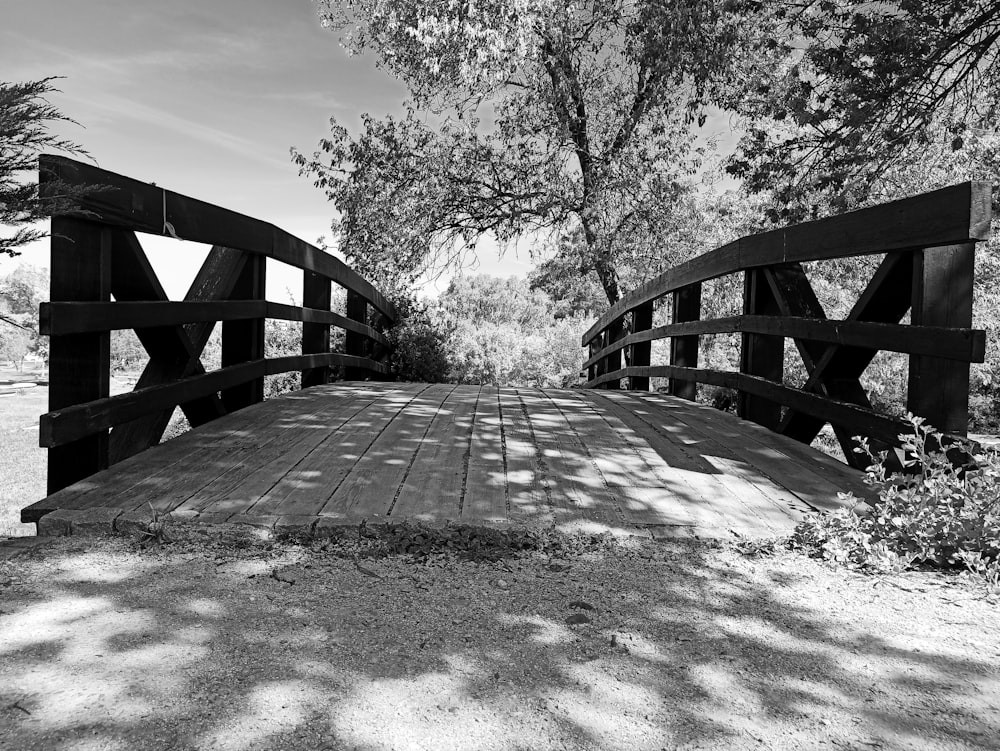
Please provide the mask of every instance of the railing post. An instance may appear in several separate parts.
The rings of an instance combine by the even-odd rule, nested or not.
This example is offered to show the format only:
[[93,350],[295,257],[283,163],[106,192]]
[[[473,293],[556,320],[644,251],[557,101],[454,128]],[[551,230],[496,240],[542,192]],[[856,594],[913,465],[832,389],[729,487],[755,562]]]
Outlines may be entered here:
[[[608,346],[621,339],[626,335],[623,316],[612,322],[603,333],[602,340],[604,346]],[[622,367],[622,351],[618,350],[602,359],[603,368],[600,373],[609,373],[618,370]],[[617,390],[621,388],[621,381],[616,379],[603,384],[601,388],[612,390]]]
[[[654,301],[649,301],[632,310],[632,332],[646,331],[653,327]],[[651,340],[632,344],[630,350],[629,365],[640,367],[649,366],[651,362]],[[634,376],[629,379],[629,389],[649,391],[650,386],[650,379],[646,376]]]
[[[782,336],[743,333],[742,338],[740,373],[766,378],[776,383],[781,383],[783,378],[784,340]],[[744,301],[744,315],[780,315],[780,309],[763,271],[759,268],[747,270],[745,274]],[[781,415],[781,404],[740,391],[738,399],[738,415],[773,430],[777,428]]]
[[[972,328],[973,290],[975,246],[971,243],[914,251],[911,320],[912,325]],[[920,355],[910,355],[907,406],[909,411],[924,418],[939,431],[966,436],[968,427],[969,362]]]
[[[682,287],[672,293],[672,323],[680,323],[700,320],[701,296],[701,282]],[[696,368],[698,364],[699,350],[699,334],[685,336],[671,337],[670,344],[670,364],[674,366]],[[669,379],[669,393],[688,400],[695,401],[697,397],[697,382],[673,378]]]
[[[222,368],[246,362],[263,359],[265,355],[264,334],[264,318],[222,322]],[[251,300],[265,300],[265,256],[254,254],[249,256],[230,294],[230,299]],[[246,383],[223,390],[220,396],[228,413],[264,400],[264,378],[262,376]]]
[[[110,300],[111,282],[111,229],[86,221],[56,216],[51,223],[51,267],[50,298],[51,302],[106,302]],[[49,412],[109,396],[110,372],[110,332],[57,335],[50,338],[49,372]],[[108,466],[108,431],[102,431],[61,446],[50,448],[48,454],[47,493],[51,494]]]
[[[327,278],[309,271],[303,271],[303,307],[329,311],[331,304],[331,281]],[[302,331],[302,354],[327,354],[330,349],[330,323],[303,322]],[[313,386],[329,383],[329,367],[325,367],[307,369],[301,372],[301,388]]]
[[[346,316],[355,321],[367,324],[367,302],[364,297],[348,289],[346,301]],[[350,331],[345,331],[345,354],[360,357],[367,357],[369,340],[361,334]],[[345,380],[362,380],[369,376],[369,372],[366,368],[346,367],[344,375]]]

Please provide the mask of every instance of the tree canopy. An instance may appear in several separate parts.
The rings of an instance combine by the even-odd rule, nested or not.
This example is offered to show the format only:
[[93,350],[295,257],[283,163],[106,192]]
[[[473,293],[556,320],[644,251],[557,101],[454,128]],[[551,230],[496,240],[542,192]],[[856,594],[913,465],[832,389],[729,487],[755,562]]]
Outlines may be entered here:
[[770,77],[758,76],[732,94],[731,107],[741,113],[746,134],[730,170],[752,191],[773,190],[776,203],[775,219],[802,219],[822,206],[816,195],[833,198],[832,208],[844,208],[866,201],[886,172],[898,164],[919,162],[932,142],[957,150],[995,134],[1000,98],[1000,3],[995,0],[901,0],[891,3],[861,3],[850,0],[809,0],[799,3],[778,3],[771,6],[772,22],[783,31],[774,39],[774,48],[783,48],[784,65]]
[[56,207],[69,208],[73,197],[90,188],[74,189],[54,180],[46,196],[40,197],[36,177],[38,167],[37,156],[44,151],[60,151],[68,153],[86,154],[78,144],[53,134],[50,129],[57,122],[75,122],[49,103],[46,96],[54,92],[53,77],[18,84],[0,82],[0,225],[12,228],[13,234],[0,233],[0,255],[16,256],[24,245],[46,236],[45,232],[32,226],[51,214]]
[[295,151],[296,163],[326,192],[340,215],[334,226],[341,251],[366,274],[379,281],[406,283],[436,264],[453,262],[488,232],[504,243],[527,233],[550,232],[576,238],[580,273],[595,272],[607,299],[615,302],[621,295],[620,260],[648,246],[670,253],[663,237],[673,211],[693,189],[688,178],[702,156],[690,124],[704,120],[704,108],[736,62],[749,60],[740,40],[748,35],[743,13],[756,6],[753,2],[596,0],[589,2],[533,0],[457,3],[444,0],[329,0],[318,3],[325,24],[346,33],[344,41],[354,53],[373,53],[381,67],[407,84],[411,95],[402,117],[363,117],[357,136],[333,119],[330,134],[311,157]]

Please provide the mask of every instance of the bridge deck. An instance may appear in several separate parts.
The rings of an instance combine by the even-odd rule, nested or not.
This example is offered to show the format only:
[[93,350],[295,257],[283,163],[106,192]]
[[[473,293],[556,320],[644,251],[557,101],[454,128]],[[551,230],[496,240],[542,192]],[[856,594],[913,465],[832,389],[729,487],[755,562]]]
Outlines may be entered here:
[[727,414],[670,396],[633,392],[481,388],[476,386],[365,383],[332,384],[288,394],[217,420],[116,465],[24,509],[22,519],[30,522],[55,509],[92,510],[94,518],[111,519],[120,512],[169,511],[177,519],[215,522],[240,520],[287,526],[355,522],[361,518],[544,524],[589,530],[651,526],[681,534],[724,537],[732,532],[756,536],[788,532],[808,509],[839,507],[838,490],[864,491],[857,472],[819,452]]

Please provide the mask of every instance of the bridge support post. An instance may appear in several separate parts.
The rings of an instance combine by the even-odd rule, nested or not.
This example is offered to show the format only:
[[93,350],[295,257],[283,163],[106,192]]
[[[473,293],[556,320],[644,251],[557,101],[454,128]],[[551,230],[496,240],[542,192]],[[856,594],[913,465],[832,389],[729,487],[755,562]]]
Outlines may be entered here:
[[[367,324],[367,301],[361,295],[349,290],[346,299],[346,313],[347,317],[360,323]],[[368,357],[369,340],[361,334],[350,331],[345,331],[345,354],[360,357]],[[369,372],[366,368],[350,367],[345,367],[344,380],[362,380],[369,376]]]
[[[912,325],[972,328],[973,288],[975,244],[967,244],[925,249],[914,252],[911,318]],[[967,435],[968,424],[969,362],[910,354],[907,405],[908,410],[927,419],[930,424],[941,431],[959,435]]]
[[[742,337],[740,373],[756,376],[781,384],[783,378],[784,340],[783,336],[743,333]],[[781,315],[780,307],[762,269],[751,269],[745,272],[744,303],[744,315]],[[750,420],[773,430],[778,427],[781,415],[781,405],[768,399],[741,391],[738,400],[738,413],[741,418]]]
[[[331,283],[329,279],[309,271],[303,271],[303,307],[329,311],[331,304]],[[327,354],[330,350],[330,323],[322,323],[302,322],[302,354]],[[329,383],[329,368],[325,366],[301,371],[301,388],[313,386]]]
[[[55,216],[51,225],[51,265],[50,298],[52,302],[109,302],[111,288],[112,229],[77,219]],[[49,411],[108,397],[110,381],[110,331],[51,336],[49,364]],[[51,494],[108,466],[108,430],[103,431],[48,449],[47,493]]]
[[[604,332],[602,336],[602,347],[608,346],[621,339],[626,335],[623,316],[612,322]],[[602,359],[602,367],[598,373],[611,373],[622,368],[622,351],[618,350]],[[613,380],[604,384],[602,388],[610,390],[619,390],[621,386],[621,380]]]
[[[632,332],[646,331],[653,327],[654,302],[651,301],[635,308],[632,312]],[[651,340],[632,344],[630,348],[629,366],[636,367],[648,367],[651,363]],[[648,376],[631,376],[629,380],[629,389],[638,390],[648,391],[650,387],[650,380]]]
[[[701,282],[683,287],[672,293],[672,323],[680,323],[700,320],[701,306]],[[672,337],[670,341],[670,364],[674,366],[696,368],[698,364],[699,350],[699,335],[693,335]],[[695,401],[697,397],[697,382],[675,378],[669,378],[669,393],[688,400]]]
[[[223,368],[254,360],[261,360],[265,357],[264,334],[264,318],[222,321],[222,344],[221,363]],[[265,256],[254,254],[247,257],[246,262],[235,283],[230,294],[230,299],[243,300],[265,300]],[[264,375],[248,382],[225,389],[220,393],[227,413],[263,401],[264,396]]]

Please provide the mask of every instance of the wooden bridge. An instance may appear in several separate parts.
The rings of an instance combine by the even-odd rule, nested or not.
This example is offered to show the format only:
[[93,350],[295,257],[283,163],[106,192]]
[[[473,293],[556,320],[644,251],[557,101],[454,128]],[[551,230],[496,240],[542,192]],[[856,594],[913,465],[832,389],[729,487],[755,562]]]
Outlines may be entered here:
[[[50,336],[50,412],[41,417],[40,442],[49,449],[48,496],[22,510],[22,521],[38,523],[39,533],[60,534],[119,529],[167,512],[175,519],[314,531],[367,519],[540,524],[591,531],[645,528],[656,534],[713,536],[787,533],[805,511],[841,507],[838,491],[865,492],[859,471],[808,446],[828,422],[850,458],[858,434],[890,449],[906,425],[872,409],[860,377],[880,349],[909,354],[908,407],[952,435],[965,435],[970,363],[984,360],[985,333],[971,328],[975,243],[987,237],[991,214],[989,185],[968,183],[850,214],[748,237],[677,266],[623,298],[582,337],[590,352],[586,389],[540,390],[389,382],[387,329],[398,316],[390,301],[339,260],[261,221],[61,157],[45,156],[40,166],[43,191],[68,183],[100,186],[73,214],[53,217],[51,301],[41,309],[42,331]],[[812,289],[803,262],[885,254],[866,289],[845,320],[829,320]],[[213,245],[184,302],[169,302],[134,232],[169,236]],[[109,331],[133,328],[151,358],[133,393],[109,396]],[[743,314],[702,321],[701,284],[726,275],[743,277]],[[268,257],[303,270],[303,306],[266,302],[264,284]],[[697,367],[701,335],[741,334],[740,369],[729,371]],[[265,318],[302,321],[302,355],[267,357],[264,332]],[[738,394],[738,417],[695,402],[698,383],[731,388]],[[300,371],[303,390],[263,401],[266,376]],[[785,338],[793,340],[808,375],[798,387],[785,383]],[[222,368],[207,372],[200,356],[217,322],[222,324]],[[159,444],[173,409],[179,405],[194,429]],[[652,341],[670,338],[669,363],[651,363]],[[332,282],[347,290],[343,313],[331,310]],[[650,392],[651,378],[667,378],[667,393]]]

